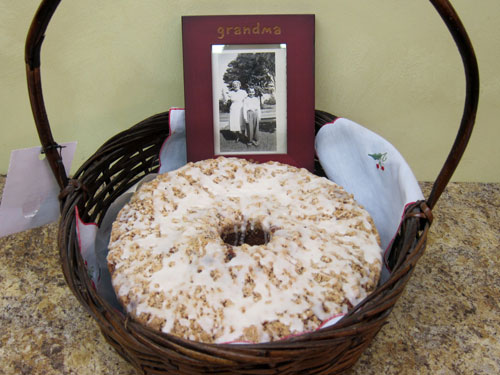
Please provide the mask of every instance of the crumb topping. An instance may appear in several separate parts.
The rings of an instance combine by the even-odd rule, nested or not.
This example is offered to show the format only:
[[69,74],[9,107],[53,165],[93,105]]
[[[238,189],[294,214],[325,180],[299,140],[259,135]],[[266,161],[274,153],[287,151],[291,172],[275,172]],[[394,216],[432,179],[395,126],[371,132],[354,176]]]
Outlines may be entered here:
[[[113,225],[109,247],[108,264],[117,296],[128,312],[137,320],[154,329],[193,340],[211,343],[219,343],[236,341],[265,342],[318,328],[322,322],[334,315],[347,312],[377,286],[381,268],[381,253],[377,231],[368,213],[343,189],[327,179],[315,176],[305,170],[274,162],[258,164],[241,159],[222,157],[189,164],[175,171],[161,175],[141,187],[121,211]],[[252,245],[238,242],[235,246],[225,243],[221,235],[232,226],[235,233],[245,233],[256,227],[270,235],[266,244]]]

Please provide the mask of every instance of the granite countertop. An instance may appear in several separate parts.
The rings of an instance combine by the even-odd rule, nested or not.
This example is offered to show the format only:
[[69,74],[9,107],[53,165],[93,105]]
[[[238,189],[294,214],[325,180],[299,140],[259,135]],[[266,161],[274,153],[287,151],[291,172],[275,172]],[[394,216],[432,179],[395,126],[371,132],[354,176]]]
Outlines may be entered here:
[[[419,262],[411,279],[386,324],[348,375],[365,374],[500,374],[500,184],[451,183],[443,194],[434,211],[435,220],[431,229],[426,252]],[[56,240],[58,224],[52,224],[0,239],[0,374],[74,374],[83,375],[110,374],[135,375],[134,369],[126,362],[106,343],[97,326],[66,286],[59,263]],[[423,193],[428,194],[430,184],[422,183]],[[0,176],[0,192],[5,179]]]

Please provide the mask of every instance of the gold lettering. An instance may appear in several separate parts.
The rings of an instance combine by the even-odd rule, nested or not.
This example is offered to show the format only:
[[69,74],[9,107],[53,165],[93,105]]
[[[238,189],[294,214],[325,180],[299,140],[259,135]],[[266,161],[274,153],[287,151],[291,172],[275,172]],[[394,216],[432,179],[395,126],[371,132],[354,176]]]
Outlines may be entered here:
[[277,25],[273,26],[261,26],[260,22],[258,22],[253,26],[225,26],[227,27],[219,26],[217,29],[217,39],[224,39],[228,35],[248,35],[255,34],[253,35],[268,34],[281,35],[282,31],[281,27]]
[[221,26],[217,28],[217,34],[218,34],[217,38],[219,39],[223,39],[225,34],[224,33],[224,27]]
[[256,27],[255,25],[252,29],[252,33],[255,34],[260,34],[260,22],[257,22]]

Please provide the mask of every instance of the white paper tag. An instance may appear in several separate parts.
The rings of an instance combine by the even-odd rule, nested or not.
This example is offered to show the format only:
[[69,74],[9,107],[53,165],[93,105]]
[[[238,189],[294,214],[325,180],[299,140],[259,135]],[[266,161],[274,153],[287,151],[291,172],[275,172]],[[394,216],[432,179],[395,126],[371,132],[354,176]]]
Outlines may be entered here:
[[[26,149],[12,150],[9,167],[0,207],[0,237],[41,226],[58,220],[60,214],[58,196],[60,189],[51,171],[48,161],[44,156],[41,161],[41,146]],[[62,144],[62,156],[65,169],[68,173],[76,148],[76,142]]]

